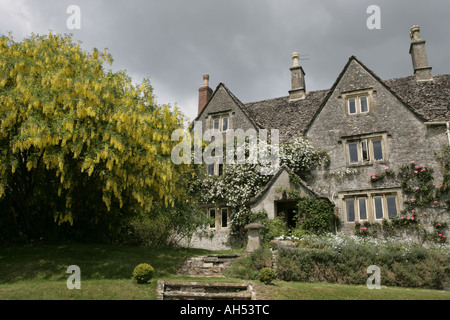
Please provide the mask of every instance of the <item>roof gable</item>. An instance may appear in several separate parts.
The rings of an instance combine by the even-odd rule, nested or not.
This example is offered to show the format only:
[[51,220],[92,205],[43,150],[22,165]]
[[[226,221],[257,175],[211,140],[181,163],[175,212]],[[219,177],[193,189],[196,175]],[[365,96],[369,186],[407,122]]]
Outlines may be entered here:
[[[352,62],[356,62],[360,66],[389,92],[407,109],[415,115],[420,121],[425,122],[426,118],[407,103],[405,102],[403,98],[398,95],[391,87],[387,85],[385,81],[381,80],[377,75],[354,56],[351,56],[348,61],[331,88],[328,92],[326,96],[321,103],[316,112],[310,120],[303,133],[306,134],[314,122],[317,117],[323,109],[336,89],[336,88],[346,73],[347,73],[348,69]],[[412,97],[411,101],[415,99]]]
[[249,115],[244,107],[243,103],[227,88],[225,84],[221,82],[222,83],[219,83],[208,101],[201,111],[194,120],[194,121],[198,121],[208,107],[212,101],[214,101],[216,95],[219,91],[223,89],[228,95],[234,103],[242,112],[247,118],[251,124],[255,127],[255,129],[260,127],[255,123],[255,122],[253,118],[249,116]]
[[306,182],[297,175],[286,165],[282,165],[266,184],[263,189],[262,189],[248,202],[251,204],[255,203],[265,195],[278,180],[283,172],[287,172],[288,174],[296,177],[296,181],[299,185],[298,187],[304,190],[308,194],[314,197],[327,199],[327,197],[319,194],[313,190],[311,188]]

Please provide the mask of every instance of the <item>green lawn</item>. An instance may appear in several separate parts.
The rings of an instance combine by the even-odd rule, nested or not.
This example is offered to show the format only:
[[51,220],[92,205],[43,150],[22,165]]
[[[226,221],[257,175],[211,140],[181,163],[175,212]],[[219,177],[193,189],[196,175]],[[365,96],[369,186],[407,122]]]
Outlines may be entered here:
[[[72,299],[91,300],[139,300],[155,300],[157,280],[186,280],[190,278],[175,276],[177,267],[183,258],[198,255],[203,255],[212,252],[207,250],[174,248],[156,249],[138,247],[69,244],[65,245],[44,245],[0,247],[0,300],[68,300]],[[446,291],[383,287],[379,290],[370,290],[364,285],[358,286],[317,283],[302,283],[275,281],[274,285],[263,285],[255,281],[258,299],[276,300],[333,299],[359,299],[431,300],[450,299],[450,292]],[[140,285],[131,280],[131,274],[135,266],[143,262],[151,264],[155,269],[155,278],[149,285]],[[65,272],[69,265],[78,265],[81,271],[81,290],[69,290],[65,284],[70,275]],[[195,278],[196,281],[243,281],[239,279],[207,278],[201,279]]]

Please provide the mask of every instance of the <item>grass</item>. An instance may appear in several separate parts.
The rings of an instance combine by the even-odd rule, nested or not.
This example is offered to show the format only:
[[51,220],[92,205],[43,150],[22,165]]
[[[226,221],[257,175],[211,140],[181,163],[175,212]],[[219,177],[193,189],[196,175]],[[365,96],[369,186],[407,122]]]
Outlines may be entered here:
[[[179,264],[185,257],[204,255],[212,252],[207,250],[178,248],[155,249],[142,247],[112,246],[87,244],[67,244],[61,245],[45,244],[40,245],[0,247],[0,300],[153,300],[157,298],[156,292],[157,280],[189,280],[193,278],[177,276],[176,271]],[[446,291],[383,287],[381,290],[370,290],[365,286],[338,285],[322,283],[307,283],[275,281],[273,285],[264,285],[255,280],[258,299],[275,300],[315,300],[354,299],[437,300],[450,300],[450,292]],[[138,285],[130,278],[135,265],[143,262],[151,264],[155,269],[155,277],[149,285]],[[81,290],[69,290],[66,286],[67,278],[71,275],[66,272],[68,265],[78,265],[81,271]],[[195,278],[195,281],[217,281],[238,282],[242,279],[204,278]]]

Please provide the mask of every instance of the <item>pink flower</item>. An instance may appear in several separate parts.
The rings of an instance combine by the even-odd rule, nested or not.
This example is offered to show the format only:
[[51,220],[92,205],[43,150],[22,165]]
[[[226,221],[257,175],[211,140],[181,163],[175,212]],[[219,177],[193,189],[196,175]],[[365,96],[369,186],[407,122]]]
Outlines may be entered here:
[[410,201],[413,202],[416,200],[413,198],[411,198]]
[[411,164],[414,164],[414,161],[411,161]]
[[415,169],[419,169],[419,166],[415,166]]
[[407,217],[407,220],[410,220],[410,217]]
[[190,202],[188,201],[190,200],[186,199],[186,203]]
[[412,213],[416,213],[415,212],[414,208],[413,210],[411,210]]
[[388,171],[389,169],[390,168],[386,166],[385,169],[385,171]]
[[419,171],[414,171],[415,174],[419,173],[417,172]]
[[403,220],[403,216],[399,218],[401,219],[402,220]]
[[420,169],[421,168],[424,166],[420,165]]
[[355,218],[355,222],[358,222],[357,218],[356,220]]
[[434,201],[434,204],[438,204],[438,201]]
[[437,223],[437,226],[441,226],[440,223]]
[[427,214],[427,212],[425,212],[422,214],[426,216]]
[[440,189],[441,188],[444,186],[440,185]]
[[414,220],[414,216],[413,217],[412,215],[411,220]]
[[419,190],[419,187],[416,187],[416,191]]
[[442,237],[442,234],[439,234],[440,237]]

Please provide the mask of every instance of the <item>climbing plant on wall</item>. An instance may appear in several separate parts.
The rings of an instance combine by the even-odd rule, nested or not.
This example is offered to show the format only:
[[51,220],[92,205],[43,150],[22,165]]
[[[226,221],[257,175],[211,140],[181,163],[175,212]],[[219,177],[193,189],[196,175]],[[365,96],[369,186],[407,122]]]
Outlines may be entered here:
[[387,178],[392,178],[401,185],[404,198],[404,209],[395,217],[390,220],[383,220],[383,230],[394,234],[396,230],[415,230],[420,237],[422,241],[430,240],[439,243],[443,243],[447,241],[446,233],[448,216],[450,211],[450,147],[445,147],[437,156],[440,162],[443,175],[442,183],[438,185],[434,185],[434,173],[433,169],[425,165],[417,163],[413,161],[406,165],[400,166],[396,174],[391,168],[385,168],[384,172],[380,174],[371,174],[371,180],[374,184]]
[[[261,163],[247,163],[241,164],[225,165],[224,173],[220,176],[205,176],[199,177],[199,181],[196,185],[196,192],[199,202],[207,204],[220,203],[231,208],[231,231],[233,235],[238,236],[242,231],[244,226],[256,218],[255,214],[250,211],[248,203],[267,183],[272,176],[261,174]],[[286,165],[294,172],[302,178],[309,174],[314,167],[327,161],[328,157],[325,153],[315,150],[306,138],[299,137],[286,144],[280,144],[279,161],[279,166]]]

